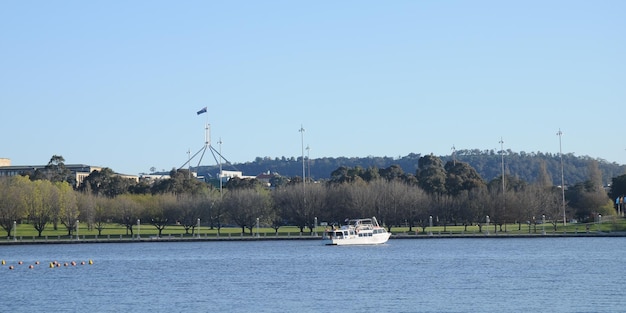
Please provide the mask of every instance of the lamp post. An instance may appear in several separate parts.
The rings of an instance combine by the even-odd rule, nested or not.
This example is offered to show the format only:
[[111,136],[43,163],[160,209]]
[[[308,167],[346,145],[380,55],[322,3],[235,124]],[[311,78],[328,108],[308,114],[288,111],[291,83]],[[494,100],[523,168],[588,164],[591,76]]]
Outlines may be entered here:
[[564,187],[565,189],[564,182],[564,169],[562,151],[562,143],[561,138],[563,133],[562,132],[559,127],[558,133],[557,131],[557,136],[559,136],[559,150],[561,169],[561,184],[562,198],[562,202],[563,218],[564,228],[566,225],[566,219],[565,204],[565,200]]
[[488,214],[486,217],[486,234],[489,235],[489,230],[490,218]]
[[306,146],[307,156],[307,163],[306,167],[307,171],[307,177],[311,178],[311,174],[310,157],[310,149],[309,145]]
[[16,221],[14,221],[13,224],[13,240],[16,241]]
[[220,198],[222,198],[223,192],[223,187],[222,164],[222,141],[220,137],[218,142],[219,146],[219,173],[218,178],[219,176],[220,190]]
[[76,223],[76,240],[77,240],[81,239],[79,237],[79,221],[77,218]]
[[[303,186],[305,185],[306,181],[305,165],[304,148],[304,142],[303,138],[305,129],[304,129],[302,125],[301,124],[301,129],[300,127],[299,131],[301,134],[301,140],[302,158],[302,170]],[[304,190],[304,187],[303,188]]]
[[429,230],[428,235],[430,236],[432,235],[433,219],[432,215],[430,216],[429,217]]
[[316,216],[314,219],[314,235],[317,236],[317,231],[316,233],[318,223],[317,218]]
[[545,235],[545,215],[546,214],[542,215],[542,235]]
[[506,209],[505,182],[504,154],[503,145],[504,142],[502,136],[499,142],[501,145],[501,163],[502,183],[502,187],[503,207],[502,218],[506,233],[506,224],[505,217]]
[[189,148],[187,152],[188,156],[188,177],[190,180],[191,176],[191,154],[190,154],[191,152]]
[[201,221],[199,217],[197,220],[197,238],[200,238],[200,223]]
[[140,219],[137,219],[137,239],[138,239],[142,238],[140,236]]
[[305,130],[301,123],[301,129],[300,127],[299,131],[301,134],[301,146],[302,152],[301,150],[302,156],[302,172],[303,186],[302,184],[303,190],[302,198],[303,202],[303,209],[306,213],[307,208],[306,197],[306,178],[305,167],[304,146],[304,132]]

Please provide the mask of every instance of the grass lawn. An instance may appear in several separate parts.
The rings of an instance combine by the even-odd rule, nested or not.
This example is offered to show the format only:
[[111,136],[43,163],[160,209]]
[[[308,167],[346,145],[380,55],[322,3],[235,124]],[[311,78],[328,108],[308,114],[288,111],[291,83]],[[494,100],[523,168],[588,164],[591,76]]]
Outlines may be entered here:
[[[130,233],[121,224],[109,223],[103,229],[99,238],[104,238],[108,236],[113,238],[126,237],[130,237]],[[53,224],[49,224],[42,233],[42,237],[55,238],[69,238],[67,229],[62,225],[58,225],[58,229],[54,231]],[[162,236],[191,237],[191,228],[188,234],[186,234],[184,227],[179,225],[168,225],[162,231]],[[37,237],[38,233],[31,224],[17,224],[17,231],[15,235],[18,237],[27,238]],[[97,229],[88,229],[87,223],[80,223],[78,230],[78,236],[83,237],[92,238],[99,234]],[[139,235],[148,237],[158,235],[158,231],[153,225],[147,224],[140,224]],[[241,236],[241,227],[224,227],[220,229],[220,236]],[[299,229],[294,226],[284,226],[279,229],[278,235],[290,235],[295,236],[299,234]],[[195,231],[202,236],[217,236],[218,231],[216,228],[212,229],[207,226],[202,226]],[[268,236],[276,234],[274,229],[266,227],[260,227],[258,230],[260,234]],[[0,238],[7,236],[7,232],[0,228]],[[136,225],[133,228],[134,235],[138,235],[138,229]],[[246,227],[244,236],[250,236],[249,231]],[[318,226],[318,232],[322,232],[323,228]],[[256,234],[257,230],[255,227],[252,232]],[[308,235],[308,228],[304,231]],[[73,233],[74,237],[77,234]]]
[[[506,224],[506,234],[514,235],[541,234],[544,229],[546,233],[566,233],[604,232],[611,232],[626,231],[626,220],[622,218],[616,218],[599,224],[595,223],[585,224],[568,224],[565,228],[559,223],[555,232],[552,224],[548,223],[541,225],[531,225],[529,233],[529,226],[523,223],[520,228],[518,224]],[[465,226],[435,226],[423,232],[422,227],[414,227],[410,233],[408,227],[393,227],[391,232],[395,234],[418,235],[425,235],[430,232],[434,234],[479,234],[479,226],[468,226],[466,230]],[[124,226],[112,223],[107,225],[98,238],[115,237],[129,237]],[[52,223],[45,228],[42,237],[68,239],[67,231],[63,225],[59,225],[58,229],[54,231]],[[168,225],[162,232],[162,236],[191,237],[191,229],[189,234],[185,234],[185,229],[178,225]],[[31,238],[39,236],[31,224],[18,224],[16,237]],[[97,229],[88,229],[87,223],[80,223],[78,231],[80,237],[94,238],[98,233]],[[156,228],[149,224],[141,224],[139,234],[143,237],[155,236],[159,233]],[[299,229],[294,226],[284,226],[279,229],[278,236],[299,236]],[[220,236],[241,236],[241,227],[229,227],[220,229]],[[198,233],[202,236],[217,236],[217,229],[211,229],[207,226],[200,226]],[[275,234],[274,229],[261,226],[258,230],[261,236],[271,236]],[[493,233],[497,227],[497,233],[503,233],[505,229],[504,224],[501,231],[499,224],[496,228],[492,225],[488,227],[483,226],[482,231]],[[319,235],[324,231],[324,227],[318,227],[316,231]],[[7,237],[7,232],[1,229],[0,237]],[[137,226],[133,226],[133,232],[137,235]],[[309,235],[309,230],[305,229],[304,235]],[[254,228],[252,233],[256,234],[258,229]],[[247,228],[245,236],[250,236]]]

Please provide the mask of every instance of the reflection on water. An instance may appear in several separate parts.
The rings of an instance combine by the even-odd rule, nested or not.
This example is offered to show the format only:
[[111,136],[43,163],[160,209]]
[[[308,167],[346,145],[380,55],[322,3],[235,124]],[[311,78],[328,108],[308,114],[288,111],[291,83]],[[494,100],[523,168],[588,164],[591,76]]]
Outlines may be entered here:
[[[512,238],[500,239],[477,238],[473,239],[392,240],[379,246],[324,246],[315,241],[200,242],[42,245],[8,246],[0,247],[0,258],[7,262],[0,267],[0,274],[5,290],[0,293],[1,312],[83,312],[87,311],[106,312],[132,311],[137,312],[295,312],[320,312],[335,309],[357,312],[620,312],[626,303],[621,280],[626,274],[622,261],[626,255],[626,238]],[[77,266],[48,267],[51,261],[77,262]],[[93,265],[79,263],[92,259]]]

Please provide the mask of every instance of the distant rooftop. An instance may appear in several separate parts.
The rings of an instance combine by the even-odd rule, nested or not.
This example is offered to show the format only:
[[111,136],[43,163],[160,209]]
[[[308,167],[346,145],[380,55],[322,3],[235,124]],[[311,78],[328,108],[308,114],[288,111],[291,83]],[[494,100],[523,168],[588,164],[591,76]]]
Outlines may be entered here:
[[11,165],[11,160],[7,158],[0,158],[0,167],[9,166]]

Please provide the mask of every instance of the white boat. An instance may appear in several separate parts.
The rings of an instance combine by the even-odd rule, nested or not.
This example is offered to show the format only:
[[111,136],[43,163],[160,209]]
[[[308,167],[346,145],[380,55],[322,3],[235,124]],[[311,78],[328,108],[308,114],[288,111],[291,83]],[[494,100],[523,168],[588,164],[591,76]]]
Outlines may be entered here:
[[382,244],[387,242],[391,234],[383,227],[379,225],[375,217],[370,218],[360,219],[352,219],[347,221],[347,224],[342,226],[338,229],[330,229],[325,232],[322,240],[327,245],[369,245]]

